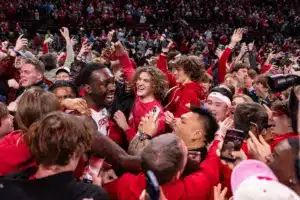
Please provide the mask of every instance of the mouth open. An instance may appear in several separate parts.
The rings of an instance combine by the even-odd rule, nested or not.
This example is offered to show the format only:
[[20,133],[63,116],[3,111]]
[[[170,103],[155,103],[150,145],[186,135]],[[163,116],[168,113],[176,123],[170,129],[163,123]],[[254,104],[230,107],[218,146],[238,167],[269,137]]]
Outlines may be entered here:
[[114,95],[108,95],[107,97],[106,95],[106,100],[111,101],[115,100],[114,99]]

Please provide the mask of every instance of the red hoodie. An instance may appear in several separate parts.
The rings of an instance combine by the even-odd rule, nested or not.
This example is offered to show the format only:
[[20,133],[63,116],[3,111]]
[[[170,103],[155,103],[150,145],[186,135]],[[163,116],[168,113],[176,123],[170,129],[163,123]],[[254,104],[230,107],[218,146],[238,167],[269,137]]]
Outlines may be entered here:
[[175,117],[180,117],[181,115],[190,111],[190,106],[199,106],[201,101],[205,99],[203,88],[200,83],[196,82],[190,82],[183,85],[177,85],[176,83],[176,79],[173,74],[170,73],[167,69],[167,63],[166,56],[162,54],[161,54],[157,62],[157,67],[167,76],[169,83],[171,87],[175,85],[170,91],[170,93],[167,106],[165,106],[165,110],[167,110],[173,113]]
[[[210,149],[206,158],[200,165],[200,169],[198,171],[162,186],[162,189],[164,193],[166,198],[172,200],[207,200],[212,198],[213,192],[213,188],[219,181],[219,170],[220,162],[219,158],[216,154],[216,151],[219,141],[215,141]],[[104,185],[104,187],[109,194],[113,199],[124,200],[137,200],[143,191],[146,187],[146,180],[144,174],[135,175],[128,173],[126,173],[118,179],[108,184]]]
[[[131,110],[130,116],[128,120],[128,124],[130,127],[129,129],[125,131],[125,132],[128,142],[130,142],[136,134],[138,129],[138,127],[142,117],[144,116],[154,109],[156,105],[160,110],[161,111],[158,117],[158,129],[156,134],[154,135],[158,135],[164,133],[165,127],[165,119],[164,115],[163,108],[159,101],[155,100],[151,102],[145,103],[141,102],[139,98],[137,97],[136,96],[134,105],[132,109]],[[120,65],[125,77],[126,81],[131,81],[134,75],[135,71],[133,64],[127,54],[124,55],[119,57]],[[109,137],[115,141],[120,144],[121,142],[121,137],[119,136],[120,132],[118,132],[119,129],[115,127],[115,124],[111,122],[110,124],[109,133]]]

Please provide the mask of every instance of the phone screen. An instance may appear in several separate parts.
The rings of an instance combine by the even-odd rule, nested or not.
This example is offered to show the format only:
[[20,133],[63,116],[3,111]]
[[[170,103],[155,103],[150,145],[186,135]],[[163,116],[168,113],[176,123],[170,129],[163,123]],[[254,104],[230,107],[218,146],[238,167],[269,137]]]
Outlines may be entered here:
[[146,173],[146,191],[150,198],[150,200],[159,200],[160,196],[160,187],[158,182],[153,172],[148,170]]
[[220,158],[227,161],[232,162],[236,161],[235,157],[232,156],[232,152],[234,151],[238,151],[241,149],[243,142],[244,138],[245,140],[246,134],[243,132],[245,131],[234,129],[229,129],[226,134],[225,139],[224,137],[224,142],[222,147],[221,152]]
[[160,109],[156,106],[155,106],[152,111],[154,118],[155,122],[156,121],[159,115],[160,111]]

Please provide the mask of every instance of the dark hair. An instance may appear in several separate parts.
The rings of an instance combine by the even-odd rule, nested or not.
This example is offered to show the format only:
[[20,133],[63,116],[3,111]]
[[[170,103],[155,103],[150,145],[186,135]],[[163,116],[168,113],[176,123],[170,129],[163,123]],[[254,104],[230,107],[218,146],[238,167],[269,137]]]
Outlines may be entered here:
[[282,112],[283,113],[288,116],[289,116],[289,114],[288,101],[286,100],[277,100],[273,102],[271,108],[271,110],[278,111]]
[[255,83],[257,84],[260,83],[266,88],[269,88],[268,81],[268,80],[267,76],[262,75],[258,75],[260,76],[257,76]]
[[46,54],[41,56],[39,59],[45,66],[45,70],[48,71],[49,71],[56,68],[57,66],[57,58],[54,54],[50,53],[48,53]]
[[249,70],[248,71],[248,76],[252,79],[254,80],[257,76],[258,75],[256,71],[252,69],[251,69]]
[[243,63],[237,63],[236,65],[235,63],[234,69],[233,67],[232,72],[237,72],[241,69],[247,69],[247,70],[251,67],[248,66]]
[[208,110],[198,107],[194,107],[194,106],[189,109],[194,113],[198,114],[200,116],[201,120],[204,124],[205,134],[206,144],[210,143],[214,140],[215,134],[219,128],[219,126],[214,116]]
[[232,102],[234,93],[234,88],[232,85],[231,87],[227,85],[221,85],[216,87],[215,87],[210,91],[212,92],[216,92],[220,93],[225,96],[229,98]]
[[206,71],[204,67],[204,64],[199,57],[195,56],[181,56],[175,64],[178,67],[183,67],[184,72],[189,76],[192,81],[201,81],[202,77],[205,75]]
[[86,84],[90,84],[93,80],[92,81],[92,76],[93,72],[100,69],[107,68],[106,66],[99,63],[93,62],[92,63],[86,64],[83,69],[80,73],[75,82],[76,84],[76,86],[78,86]]
[[184,166],[184,156],[183,151],[181,147],[182,142],[180,138],[173,134],[164,134],[154,138],[150,142],[144,149],[141,154],[141,165],[145,174],[147,170],[151,170],[157,178],[160,185],[166,184],[172,180],[176,175]]
[[165,76],[158,68],[152,66],[149,66],[145,67],[141,67],[137,69],[135,74],[133,78],[133,83],[136,83],[141,73],[145,72],[146,73],[150,76],[151,80],[151,85],[153,89],[154,95],[157,100],[162,100],[165,95],[168,88],[168,85],[167,80]]
[[81,154],[91,149],[93,131],[84,120],[82,117],[72,115],[57,111],[46,115],[43,118],[32,125],[25,136],[25,141],[37,164],[41,164],[45,166],[57,165],[62,166],[67,165],[74,154],[77,156],[81,156]]
[[45,68],[44,64],[40,61],[34,58],[30,59],[26,59],[25,61],[25,64],[30,64],[34,66],[35,67],[35,71],[36,70],[42,74],[44,74]]
[[51,86],[49,89],[50,92],[52,92],[56,89],[62,87],[69,87],[71,88],[73,93],[74,93],[77,98],[78,94],[78,91],[74,84],[73,84],[70,82],[62,80],[63,81],[57,81],[52,85]]
[[236,109],[234,116],[234,125],[236,129],[239,129],[244,131],[248,133],[251,122],[256,123],[258,127],[258,131],[262,133],[262,130],[268,126],[268,116],[267,112],[263,106],[257,103],[242,103],[244,104],[239,104]]
[[60,109],[60,106],[58,100],[53,93],[48,92],[44,92],[41,88],[32,88],[23,93],[18,103],[17,111],[15,117],[19,129],[20,129],[24,131],[27,131],[30,126],[41,117],[45,114],[49,113],[50,112],[56,111]]
[[0,102],[0,127],[1,125],[1,120],[5,118],[9,115],[9,112],[6,105],[4,103]]

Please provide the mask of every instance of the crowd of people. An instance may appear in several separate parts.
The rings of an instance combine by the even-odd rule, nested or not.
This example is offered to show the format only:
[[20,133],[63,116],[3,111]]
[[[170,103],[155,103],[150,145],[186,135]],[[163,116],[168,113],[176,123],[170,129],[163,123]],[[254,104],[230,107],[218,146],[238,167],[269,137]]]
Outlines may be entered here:
[[[81,200],[119,199],[166,200],[205,199],[224,200],[232,197],[236,200],[271,199],[300,199],[300,119],[299,115],[300,83],[300,44],[297,36],[300,20],[297,1],[199,1],[148,1],[127,2],[119,1],[19,1],[3,4],[1,9],[9,7],[0,17],[4,26],[22,16],[27,17],[34,16],[36,21],[48,22],[53,20],[62,27],[54,32],[31,35],[17,23],[19,31],[2,28],[0,56],[0,199],[72,199]],[[143,24],[148,28],[144,31],[132,30],[132,24]],[[96,30],[86,30],[84,24],[103,27],[100,33]],[[174,23],[158,28],[159,21]],[[80,26],[73,30],[73,21]],[[154,177],[149,177],[149,172],[153,173]],[[202,23],[198,28],[195,22]]]

